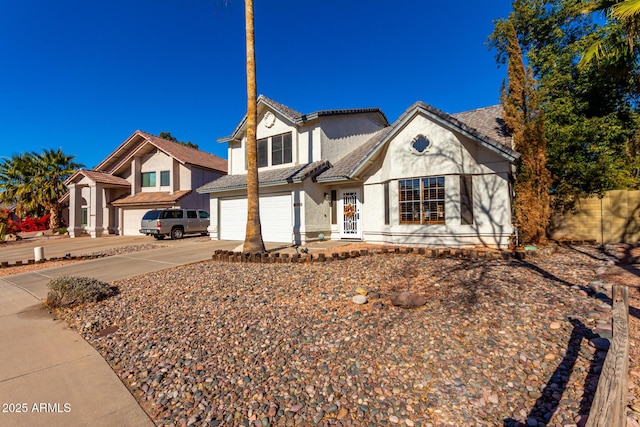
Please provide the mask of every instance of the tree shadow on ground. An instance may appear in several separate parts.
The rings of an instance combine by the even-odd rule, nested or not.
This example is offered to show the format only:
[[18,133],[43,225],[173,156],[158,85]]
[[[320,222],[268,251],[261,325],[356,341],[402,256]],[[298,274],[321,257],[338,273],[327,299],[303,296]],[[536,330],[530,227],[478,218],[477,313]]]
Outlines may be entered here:
[[[533,271],[541,275],[545,278],[568,287],[572,287],[576,285],[558,277],[534,264],[525,260],[517,260],[516,262],[520,265]],[[579,288],[588,293],[591,297],[599,300],[612,306],[613,302],[609,296],[602,292],[594,292],[591,288],[582,286]],[[640,319],[640,309],[630,305],[629,308],[629,315],[635,317],[636,319]],[[576,250],[575,248],[571,247],[570,249]],[[579,251],[577,252],[584,253],[583,251]]]
[[[580,354],[580,350],[584,339],[589,340],[597,336],[578,319],[569,319],[573,326],[572,332],[568,342],[566,354],[553,373],[524,421],[519,421],[513,418],[507,418],[503,420],[503,427],[522,427],[531,425],[540,426],[539,424],[548,425],[561,402],[577,360]],[[583,396],[577,409],[578,414],[587,417],[590,411],[597,381],[593,378],[598,376],[604,360],[602,355],[596,352],[590,363],[590,367],[585,380]],[[574,422],[574,420],[564,420],[563,422]]]

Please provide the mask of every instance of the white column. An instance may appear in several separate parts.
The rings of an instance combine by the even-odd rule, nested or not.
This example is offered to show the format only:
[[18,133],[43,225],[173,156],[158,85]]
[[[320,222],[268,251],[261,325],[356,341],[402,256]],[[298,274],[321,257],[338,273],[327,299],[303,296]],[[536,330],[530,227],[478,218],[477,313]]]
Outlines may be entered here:
[[89,224],[89,232],[92,238],[102,235],[103,230],[102,223],[103,225],[102,196],[102,189],[94,184],[90,185],[90,195],[89,218],[88,222]]
[[109,208],[106,203],[107,197],[107,189],[103,188],[98,188],[101,194],[101,202],[102,222],[103,234],[108,234],[110,227],[110,217]]
[[210,197],[210,205],[209,209],[210,215],[210,224],[207,230],[211,239],[214,240],[220,240],[218,225],[219,221],[219,199],[215,197]]
[[73,183],[68,186],[69,194],[70,194],[69,201],[69,219],[68,230],[70,238],[74,238],[82,233],[81,220],[81,206],[82,200],[81,191],[81,187]]

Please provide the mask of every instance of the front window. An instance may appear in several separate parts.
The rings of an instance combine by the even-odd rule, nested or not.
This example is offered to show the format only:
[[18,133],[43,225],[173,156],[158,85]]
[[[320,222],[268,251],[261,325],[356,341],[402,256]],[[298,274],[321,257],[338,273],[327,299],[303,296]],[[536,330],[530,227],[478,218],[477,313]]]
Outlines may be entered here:
[[156,185],[156,172],[143,172],[142,175],[142,187],[155,187]]
[[445,192],[444,177],[425,177],[413,179],[399,180],[399,187],[400,223],[427,224],[444,224],[445,220]]
[[258,153],[257,161],[258,167],[263,167],[268,166],[268,139],[262,139],[257,141],[257,155]]
[[292,163],[293,155],[292,132],[287,133],[257,140],[257,165],[259,168],[264,167]]
[[170,171],[161,171],[160,174],[161,181],[160,185],[163,186],[170,186]]
[[81,209],[81,225],[82,227],[86,227],[88,224],[88,208],[84,207],[82,208]]
[[286,134],[280,135],[272,137],[272,164],[275,165],[290,163],[292,160],[292,136],[290,132]]

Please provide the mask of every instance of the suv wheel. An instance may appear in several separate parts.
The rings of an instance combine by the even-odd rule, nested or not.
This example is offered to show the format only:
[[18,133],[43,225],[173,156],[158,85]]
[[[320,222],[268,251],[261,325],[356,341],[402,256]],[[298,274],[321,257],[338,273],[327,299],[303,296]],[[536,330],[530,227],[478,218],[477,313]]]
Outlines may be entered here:
[[177,240],[182,238],[184,234],[184,230],[182,228],[178,227],[175,228],[171,230],[171,238],[175,240]]

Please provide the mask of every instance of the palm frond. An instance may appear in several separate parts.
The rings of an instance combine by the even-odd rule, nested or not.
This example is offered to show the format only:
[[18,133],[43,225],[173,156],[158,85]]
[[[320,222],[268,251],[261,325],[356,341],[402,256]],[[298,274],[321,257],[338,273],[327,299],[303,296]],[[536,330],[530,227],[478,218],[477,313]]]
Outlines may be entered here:
[[589,47],[585,52],[580,60],[578,64],[578,69],[583,69],[592,64],[603,59],[606,55],[606,46],[604,40],[599,40],[590,45]]
[[640,0],[626,0],[617,4],[612,7],[612,17],[619,19],[627,19],[636,17],[640,17]]

